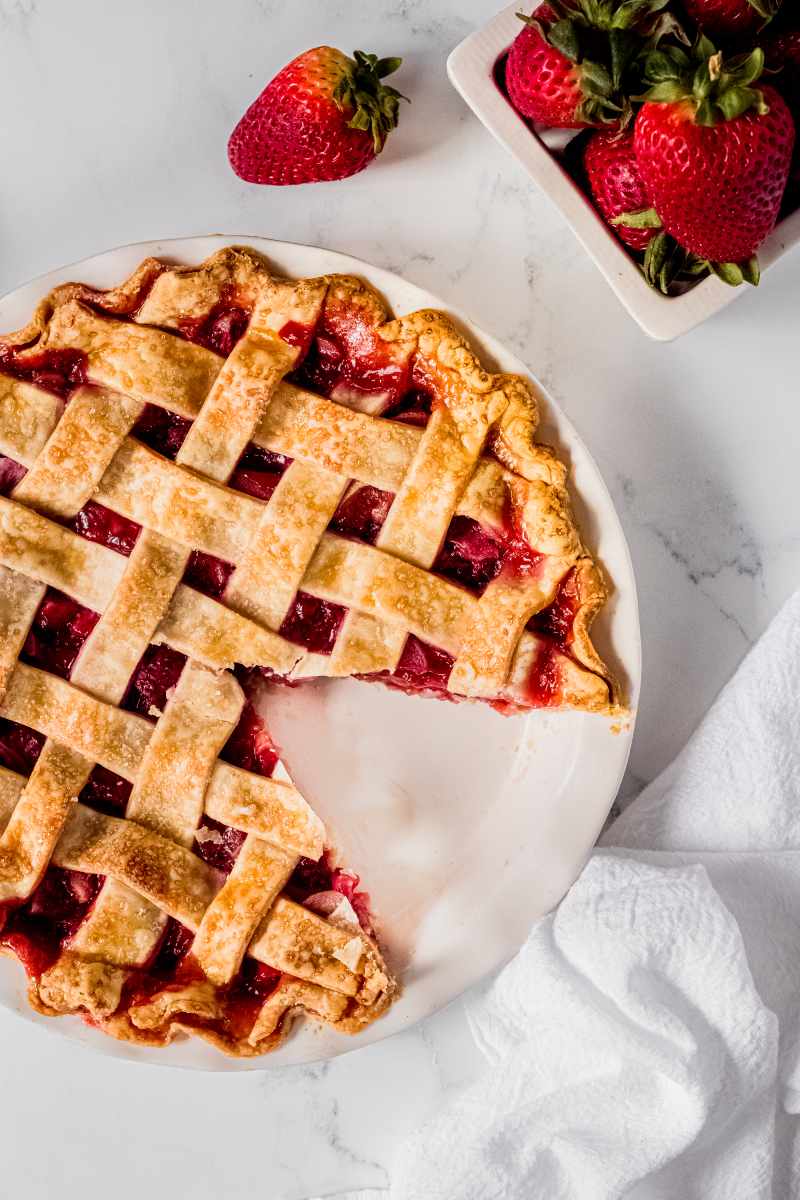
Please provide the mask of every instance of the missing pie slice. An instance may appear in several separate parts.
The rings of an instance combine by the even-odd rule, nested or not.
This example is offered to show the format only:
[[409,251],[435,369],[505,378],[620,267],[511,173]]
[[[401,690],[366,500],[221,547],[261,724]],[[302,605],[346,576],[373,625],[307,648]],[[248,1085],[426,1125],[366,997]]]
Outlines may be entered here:
[[397,988],[381,956],[357,876],[336,866],[322,824],[288,778],[257,713],[257,693],[265,680],[354,675],[413,693],[485,702],[506,713],[559,706],[606,714],[618,703],[614,683],[590,640],[589,625],[606,598],[604,583],[573,522],[562,462],[536,439],[537,396],[527,379],[487,373],[447,317],[429,310],[391,321],[377,293],[355,277],[281,280],[253,250],[223,249],[197,268],[174,268],[151,258],[114,291],[65,284],[42,302],[28,328],[0,340],[0,944],[28,970],[31,1002],[44,1013],[75,1012],[114,1036],[158,1045],[189,1031],[235,1054],[258,1054],[277,1045],[298,1010],[352,1032],[384,1012]]

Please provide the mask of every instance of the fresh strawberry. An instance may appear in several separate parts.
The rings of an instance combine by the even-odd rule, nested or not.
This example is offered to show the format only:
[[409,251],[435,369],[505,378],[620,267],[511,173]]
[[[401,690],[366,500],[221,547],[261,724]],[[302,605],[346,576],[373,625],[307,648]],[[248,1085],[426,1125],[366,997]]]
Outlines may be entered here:
[[617,223],[615,219],[623,214],[636,213],[650,209],[651,203],[642,179],[635,156],[633,131],[628,131],[620,135],[612,132],[599,131],[592,134],[584,149],[583,162],[592,196],[598,208],[623,242],[634,250],[643,251],[658,231],[653,227],[635,227]]
[[633,130],[618,134],[605,131],[592,133],[583,153],[583,165],[592,195],[600,211],[623,242],[635,251],[644,252],[640,265],[647,282],[658,291],[669,294],[676,280],[684,281],[710,271],[710,265],[682,249],[663,228],[660,218],[652,206],[636,160]]
[[[568,128],[579,128],[601,122],[587,111],[579,66],[548,42],[544,31],[556,17],[546,5],[536,11],[537,21],[543,22],[542,31],[533,24],[526,24],[517,36],[509,53],[506,68],[506,86],[511,103],[520,114],[545,126]],[[618,120],[619,112],[609,109],[611,120]]]
[[324,46],[307,51],[293,60],[266,86],[235,127],[228,144],[229,163],[239,177],[249,182],[278,185],[341,179],[362,171],[383,147],[387,134],[397,125],[400,93],[380,81],[400,67],[400,58],[380,59],[357,50],[352,59],[334,48]]
[[729,283],[755,277],[754,253],[775,224],[786,185],[795,137],[792,115],[777,91],[768,85],[753,87],[763,68],[764,56],[761,49],[726,63],[706,38],[699,38],[693,57],[677,47],[656,51],[649,57],[646,74],[651,87],[635,122],[635,153],[644,184],[665,229],[685,250],[706,261]]
[[800,30],[794,30],[772,36],[764,41],[765,63],[765,70],[774,76],[774,83],[783,96],[794,115],[800,113]]
[[[764,44],[766,60],[766,70],[773,74],[774,84],[786,101],[794,120],[796,129],[800,128],[800,30],[791,30],[768,38]],[[784,206],[787,211],[800,205],[800,137],[795,142],[795,150],[790,171],[790,180],[785,199]]]
[[652,43],[677,26],[674,17],[664,12],[669,0],[549,0],[530,15],[518,14],[525,24],[512,45],[506,62],[506,87],[510,101],[522,116],[548,127],[578,128],[604,125],[618,127],[630,117],[631,111],[624,84],[626,74],[648,37]]
[[730,37],[751,33],[763,26],[773,18],[780,8],[783,0],[683,0],[686,12],[706,34]]

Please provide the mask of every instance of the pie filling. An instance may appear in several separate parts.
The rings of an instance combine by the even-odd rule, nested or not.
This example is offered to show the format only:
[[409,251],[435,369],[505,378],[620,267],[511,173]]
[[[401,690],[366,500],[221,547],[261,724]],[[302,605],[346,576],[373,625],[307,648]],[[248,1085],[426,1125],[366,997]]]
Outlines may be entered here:
[[412,387],[411,369],[407,360],[393,350],[392,346],[381,339],[375,328],[357,316],[347,304],[329,296],[321,317],[313,331],[308,348],[290,379],[300,386],[345,403],[364,408],[368,411],[384,413],[400,403]]

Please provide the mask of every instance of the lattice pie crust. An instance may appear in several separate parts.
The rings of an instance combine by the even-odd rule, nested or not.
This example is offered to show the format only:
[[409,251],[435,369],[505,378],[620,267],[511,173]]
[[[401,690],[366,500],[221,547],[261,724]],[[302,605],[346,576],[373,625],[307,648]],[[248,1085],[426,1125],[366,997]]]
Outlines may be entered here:
[[[65,284],[42,302],[28,328],[0,340],[0,452],[20,467],[0,503],[0,715],[6,728],[36,731],[39,751],[30,773],[0,767],[0,900],[6,923],[2,944],[29,965],[31,1004],[44,1013],[76,1012],[114,1036],[158,1045],[187,1030],[237,1054],[259,1054],[279,1044],[293,1012],[304,1010],[340,1030],[355,1031],[387,1009],[396,988],[367,921],[360,927],[349,902],[322,913],[291,897],[300,861],[319,860],[326,843],[323,825],[280,767],[270,775],[219,758],[247,710],[252,668],[291,681],[320,676],[374,675],[406,690],[487,701],[503,711],[565,706],[607,714],[618,703],[613,683],[588,634],[606,589],[572,519],[562,462],[535,439],[538,397],[527,379],[487,373],[446,316],[429,310],[391,321],[378,294],[355,277],[283,280],[251,249],[223,249],[197,268],[175,268],[150,258],[115,291]],[[44,605],[56,593],[97,615],[68,670],[46,669],[29,649]],[[161,709],[132,712],[126,697],[139,664],[156,646],[187,658]],[[45,884],[80,890],[80,875],[103,884],[66,933],[41,900]],[[123,808],[100,812],[83,792],[97,766],[130,785]],[[32,969],[20,929],[34,928],[36,915],[57,929],[44,969]],[[109,511],[139,533],[131,550],[91,532],[90,516]],[[174,453],[158,452],[140,431],[163,410],[184,436]],[[240,846],[228,874],[210,861],[204,844],[239,830]],[[177,926],[192,948],[161,975],[154,964]],[[275,472],[268,494],[247,484],[247,454]],[[192,564],[220,562],[220,586],[198,590]],[[367,529],[344,520],[356,509],[374,513]],[[309,611],[317,622],[313,636],[302,623]]]

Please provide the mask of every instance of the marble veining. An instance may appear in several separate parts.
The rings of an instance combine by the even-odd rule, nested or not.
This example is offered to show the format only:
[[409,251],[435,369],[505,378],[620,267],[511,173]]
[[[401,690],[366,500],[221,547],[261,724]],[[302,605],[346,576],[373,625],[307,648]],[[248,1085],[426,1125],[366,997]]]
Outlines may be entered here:
[[[672,347],[649,342],[626,315],[555,211],[471,115],[446,81],[444,59],[460,38],[499,9],[501,0],[389,0],[356,6],[344,0],[228,0],[225,5],[142,0],[134,6],[85,0],[0,0],[0,98],[5,116],[0,204],[0,290],[5,291],[52,267],[130,241],[217,231],[264,235],[344,250],[396,271],[462,309],[521,356],[569,414],[598,461],[622,517],[638,575],[645,660],[644,688],[631,766],[619,796],[624,804],[674,756],[745,652],[798,581],[797,454],[800,419],[796,396],[797,254],[771,270],[760,288]],[[95,1057],[0,1013],[0,1047],[9,1101],[0,1133],[7,1194],[49,1200],[56,1177],[65,1195],[100,1200],[112,1179],[117,1200],[190,1192],[194,1200],[259,1196],[287,1200],[387,1185],[395,1148],[411,1128],[481,1069],[461,1002],[398,1038],[320,1066],[236,1076],[207,1076],[139,1067]],[[226,167],[225,142],[232,125],[274,71],[301,50],[323,42],[405,57],[396,85],[412,99],[381,160],[351,181],[295,189],[261,189],[240,183]]]

